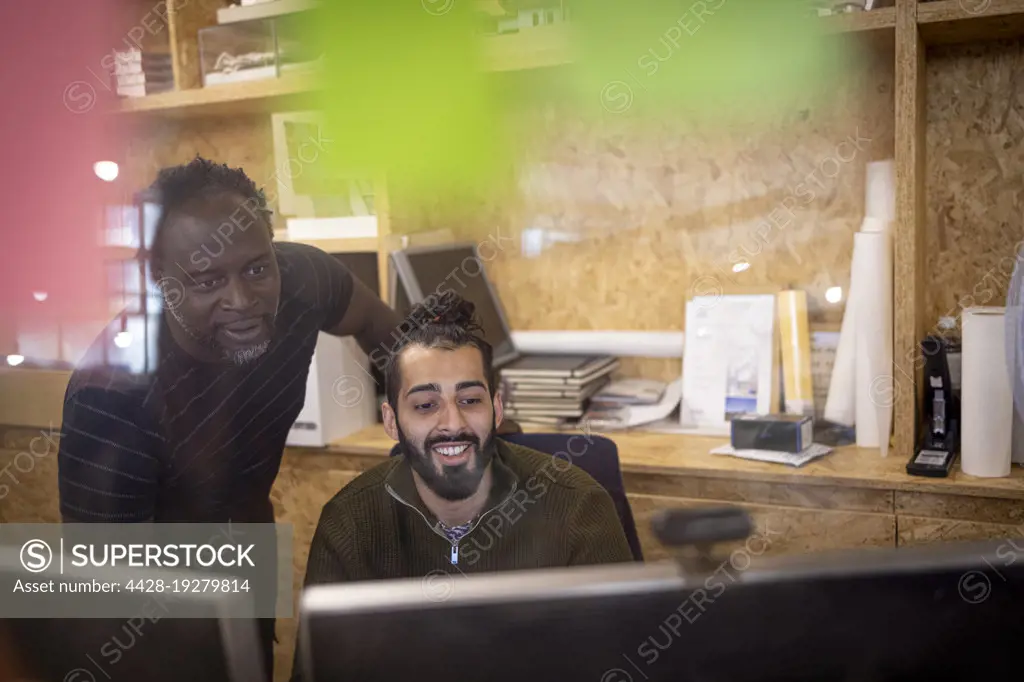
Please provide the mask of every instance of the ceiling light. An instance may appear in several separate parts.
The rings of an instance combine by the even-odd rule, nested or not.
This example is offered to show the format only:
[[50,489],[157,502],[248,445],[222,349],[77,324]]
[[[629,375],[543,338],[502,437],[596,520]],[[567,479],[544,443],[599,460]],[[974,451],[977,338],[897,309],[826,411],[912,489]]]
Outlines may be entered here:
[[119,171],[119,167],[115,162],[109,161],[99,161],[94,164],[94,173],[101,179],[108,182],[112,182],[118,177]]

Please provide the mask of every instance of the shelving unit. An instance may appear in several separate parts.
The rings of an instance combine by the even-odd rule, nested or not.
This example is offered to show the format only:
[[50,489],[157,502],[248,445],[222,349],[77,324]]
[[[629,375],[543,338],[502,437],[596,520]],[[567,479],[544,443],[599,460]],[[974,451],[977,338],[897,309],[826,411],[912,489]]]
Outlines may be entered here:
[[[929,46],[1024,37],[1024,0],[940,0],[932,2],[897,0],[894,7],[821,18],[825,33],[892,45],[895,90],[894,103],[894,153],[896,164],[897,221],[894,233],[894,361],[898,387],[894,395],[894,434],[890,457],[908,459],[913,452],[920,406],[918,345],[934,324],[926,310],[925,238],[927,233],[925,197],[926,101],[926,59]],[[267,113],[276,110],[308,107],[317,86],[314,77],[293,77],[208,88],[189,89],[123,102],[121,115],[185,119]],[[573,60],[571,24],[554,24],[483,39],[482,62],[487,71],[506,72],[570,64]],[[193,13],[187,17],[178,16],[172,24],[172,48],[187,56],[189,48],[179,46],[203,20],[223,5],[215,0],[194,0],[177,11]],[[382,235],[387,235],[387,202],[380,203]],[[176,68],[197,64],[183,57],[175,62]],[[386,262],[386,250],[379,239],[382,264]],[[183,83],[196,83],[194,76],[181,77]]]
[[[303,96],[311,94],[316,86],[316,77],[303,75],[203,88],[184,89],[174,92],[123,101],[121,113],[154,115],[172,118],[184,118],[261,113],[308,105]],[[574,59],[570,23],[557,23],[540,26],[515,33],[486,37],[481,40],[481,63],[484,70],[490,72],[519,71],[571,64]],[[828,33],[873,34],[891,39],[895,24],[896,9],[889,7],[869,12],[851,13],[822,18],[822,24]]]
[[[942,0],[931,2],[897,0],[895,32],[896,50],[895,74],[896,78],[895,123],[896,146],[897,218],[894,248],[895,286],[894,297],[894,373],[899,386],[895,394],[893,456],[907,460],[912,456],[920,426],[923,393],[919,344],[924,336],[935,331],[937,320],[927,311],[926,288],[931,285],[926,260],[926,248],[932,227],[928,221],[927,189],[930,170],[927,165],[928,95],[928,66],[929,46],[996,41],[1024,36],[1024,0]],[[1006,255],[1011,254],[1014,244],[1006,244]],[[1001,300],[993,299],[987,305],[1001,305]],[[987,273],[977,272],[974,276],[983,277]],[[964,290],[957,295],[971,294]]]

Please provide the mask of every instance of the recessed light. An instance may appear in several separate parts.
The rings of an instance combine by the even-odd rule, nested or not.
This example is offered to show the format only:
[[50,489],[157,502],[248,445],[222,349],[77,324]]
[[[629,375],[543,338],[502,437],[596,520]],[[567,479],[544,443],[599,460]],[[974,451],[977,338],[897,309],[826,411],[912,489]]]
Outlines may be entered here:
[[113,182],[118,176],[120,170],[117,163],[110,161],[99,161],[94,164],[94,173],[101,179],[108,182]]

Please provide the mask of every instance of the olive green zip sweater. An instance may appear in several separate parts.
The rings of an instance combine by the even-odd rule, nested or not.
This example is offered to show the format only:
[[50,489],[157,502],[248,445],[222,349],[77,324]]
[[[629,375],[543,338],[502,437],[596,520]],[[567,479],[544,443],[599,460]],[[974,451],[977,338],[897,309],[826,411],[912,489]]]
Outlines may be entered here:
[[487,503],[467,534],[454,544],[444,535],[438,521],[421,502],[415,487],[410,466],[405,457],[396,457],[358,476],[324,506],[310,549],[305,584],[309,585],[345,581],[421,577],[440,570],[453,574],[633,561],[632,555],[613,503],[607,492],[588,474],[564,460],[499,440],[493,463],[493,487]]

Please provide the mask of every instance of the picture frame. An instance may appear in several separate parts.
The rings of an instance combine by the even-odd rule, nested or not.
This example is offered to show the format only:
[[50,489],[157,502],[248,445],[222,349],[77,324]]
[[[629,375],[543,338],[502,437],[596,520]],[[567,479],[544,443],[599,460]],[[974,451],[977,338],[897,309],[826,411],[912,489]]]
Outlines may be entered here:
[[325,132],[326,122],[323,112],[312,110],[273,113],[271,117],[274,157],[274,175],[277,187],[279,212],[287,217],[343,217],[376,215],[374,198],[377,193],[374,180],[355,171],[340,170],[344,167],[332,154],[338,153],[331,136]]

